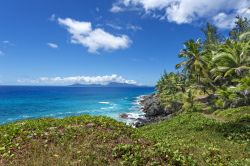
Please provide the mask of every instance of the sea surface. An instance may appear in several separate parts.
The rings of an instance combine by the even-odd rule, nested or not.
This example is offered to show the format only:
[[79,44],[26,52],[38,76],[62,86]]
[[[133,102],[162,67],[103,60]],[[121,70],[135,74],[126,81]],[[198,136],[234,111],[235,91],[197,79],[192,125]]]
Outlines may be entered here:
[[135,117],[141,115],[140,107],[138,103],[138,100],[140,96],[149,94],[153,92],[155,88],[149,87],[124,87],[120,88],[108,87],[99,87],[95,88],[91,87],[59,87],[17,86],[0,86],[0,124],[3,124],[19,120],[36,118],[47,117],[61,118],[69,116],[75,116],[84,114],[95,115],[93,116],[100,115],[111,117],[117,120],[127,122],[118,116],[122,113],[129,113],[129,115]]

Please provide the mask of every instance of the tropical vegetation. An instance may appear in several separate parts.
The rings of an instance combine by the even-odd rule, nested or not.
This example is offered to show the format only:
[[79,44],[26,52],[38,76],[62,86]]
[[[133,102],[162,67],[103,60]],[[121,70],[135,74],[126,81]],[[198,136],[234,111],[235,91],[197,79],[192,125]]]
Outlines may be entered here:
[[209,115],[197,112],[184,112],[168,120],[158,123],[149,125],[136,129],[125,125],[110,118],[102,117],[80,116],[61,119],[54,119],[48,118],[22,121],[0,126],[0,165],[23,166],[31,166],[35,165],[48,166],[61,165],[59,166],[78,165],[136,165],[140,166],[149,165],[171,165],[175,166],[188,165],[219,165],[244,166],[250,164],[250,145],[249,147],[250,129],[249,121],[250,109],[249,105],[244,107],[223,110],[219,110]]
[[[228,37],[224,37],[218,33],[216,27],[209,23],[201,30],[204,34],[204,39],[192,40],[194,39],[189,40],[184,43],[184,48],[179,52],[179,57],[183,60],[175,66],[178,72],[164,73],[158,82],[156,87],[157,87],[158,94],[164,106],[169,109],[170,108],[175,111],[184,110],[203,110],[212,111],[218,109],[250,105],[250,88],[249,84],[250,76],[250,40],[249,36],[250,32],[250,22],[246,18],[238,17],[235,26],[229,33]],[[178,102],[179,107],[175,107],[176,102]]]

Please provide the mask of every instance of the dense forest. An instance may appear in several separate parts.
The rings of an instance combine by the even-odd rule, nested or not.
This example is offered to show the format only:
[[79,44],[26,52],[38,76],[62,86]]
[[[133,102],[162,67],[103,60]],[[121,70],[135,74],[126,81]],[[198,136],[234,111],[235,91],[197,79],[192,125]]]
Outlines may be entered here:
[[202,111],[212,112],[217,109],[228,108],[233,108],[250,104],[250,24],[249,20],[238,16],[235,23],[235,27],[231,29],[228,36],[223,36],[219,34],[216,27],[209,23],[202,30],[205,37],[204,40],[198,39],[196,40],[192,39],[185,42],[184,47],[179,53],[179,57],[182,61],[176,65],[177,72],[164,73],[157,84],[157,90],[162,103],[166,108],[175,112],[180,110],[195,111],[204,110]]

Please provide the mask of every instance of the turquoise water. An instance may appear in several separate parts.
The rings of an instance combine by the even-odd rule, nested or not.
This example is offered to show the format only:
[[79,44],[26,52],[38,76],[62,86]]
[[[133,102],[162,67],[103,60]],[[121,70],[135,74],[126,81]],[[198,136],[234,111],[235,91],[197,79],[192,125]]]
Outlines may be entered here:
[[149,94],[153,92],[154,88],[147,87],[119,88],[115,88],[101,87],[97,88],[79,87],[40,87],[18,86],[0,86],[0,124],[11,122],[18,120],[34,118],[47,117],[51,117],[60,118],[68,116],[75,116],[83,114],[96,115],[102,115],[111,117],[121,121],[124,120],[118,117],[122,113],[129,113],[136,116],[136,115],[141,114],[137,101],[139,96]]

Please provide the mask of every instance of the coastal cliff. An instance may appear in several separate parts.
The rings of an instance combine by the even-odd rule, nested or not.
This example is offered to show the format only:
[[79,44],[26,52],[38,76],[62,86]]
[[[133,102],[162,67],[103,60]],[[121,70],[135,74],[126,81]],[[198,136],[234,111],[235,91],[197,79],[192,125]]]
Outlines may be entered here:
[[144,118],[138,118],[134,124],[133,125],[133,126],[138,127],[140,127],[146,124],[147,124],[164,120],[169,118],[172,117],[172,112],[161,105],[159,97],[158,98],[157,94],[150,94],[152,95],[148,95],[142,96],[139,102],[141,106],[141,111],[145,113]]

